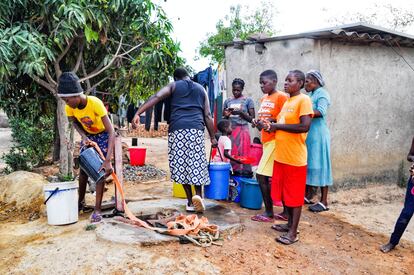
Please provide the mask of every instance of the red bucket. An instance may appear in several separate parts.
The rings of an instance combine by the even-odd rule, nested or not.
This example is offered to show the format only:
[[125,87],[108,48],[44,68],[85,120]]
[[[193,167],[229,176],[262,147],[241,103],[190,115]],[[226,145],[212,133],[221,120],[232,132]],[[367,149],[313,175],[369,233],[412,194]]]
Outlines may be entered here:
[[130,164],[133,166],[143,166],[145,163],[146,152],[146,148],[129,148],[130,158]]

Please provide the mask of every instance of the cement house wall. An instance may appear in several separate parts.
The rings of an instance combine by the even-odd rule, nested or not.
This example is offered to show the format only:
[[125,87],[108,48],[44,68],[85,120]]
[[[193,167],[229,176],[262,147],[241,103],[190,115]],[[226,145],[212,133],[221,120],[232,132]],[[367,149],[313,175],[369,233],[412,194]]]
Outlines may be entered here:
[[[312,39],[296,39],[265,43],[266,49],[262,55],[255,52],[254,45],[245,45],[243,50],[226,47],[226,64],[228,87],[231,87],[231,80],[238,76],[246,81],[245,95],[252,97],[258,109],[261,92],[258,81],[260,72],[266,69],[275,69],[279,78],[278,88],[282,90],[285,76],[289,70],[296,69],[306,71],[313,68],[320,69],[327,83],[326,88],[331,96],[332,104],[328,114],[328,122],[331,132],[331,149],[334,181],[336,186],[362,185],[368,182],[394,182],[406,180],[409,164],[405,161],[414,133],[414,117],[413,113],[414,91],[414,73],[391,48],[380,45],[359,45]],[[403,56],[414,65],[414,49],[402,48]],[[252,129],[252,136],[259,136],[258,132]],[[229,97],[232,89],[228,89]]]

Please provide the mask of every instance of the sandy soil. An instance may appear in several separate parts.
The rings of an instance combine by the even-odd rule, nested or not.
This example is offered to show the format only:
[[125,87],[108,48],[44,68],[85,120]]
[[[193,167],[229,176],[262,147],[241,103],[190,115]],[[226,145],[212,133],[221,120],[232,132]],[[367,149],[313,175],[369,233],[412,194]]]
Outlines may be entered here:
[[[244,232],[225,238],[222,246],[200,248],[192,245],[168,244],[150,247],[141,247],[112,243],[97,239],[93,231],[86,231],[85,227],[88,223],[88,214],[83,214],[77,224],[62,226],[48,226],[45,217],[29,222],[26,215],[0,222],[0,274],[53,274],[57,273],[106,274],[279,274],[414,274],[414,228],[412,223],[405,234],[400,246],[394,251],[388,254],[381,253],[378,249],[379,245],[386,242],[401,208],[404,190],[392,185],[386,186],[371,185],[366,188],[342,191],[331,194],[330,211],[320,214],[312,214],[304,208],[300,226],[300,242],[288,247],[278,244],[273,240],[279,234],[271,229],[270,225],[251,221],[249,217],[259,212],[243,209],[234,204],[226,203],[239,214],[245,226]],[[171,193],[171,183],[167,181],[144,183],[125,182],[126,193],[129,198],[140,199],[155,197],[169,197]],[[139,142],[148,148],[147,162],[167,170],[166,139],[140,139]],[[114,188],[110,185],[105,197],[111,197]]]

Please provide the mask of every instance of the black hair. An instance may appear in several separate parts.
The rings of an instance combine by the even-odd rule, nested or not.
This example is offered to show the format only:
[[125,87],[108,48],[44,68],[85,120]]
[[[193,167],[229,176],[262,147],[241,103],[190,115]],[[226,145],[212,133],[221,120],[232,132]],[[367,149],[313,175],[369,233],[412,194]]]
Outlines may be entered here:
[[261,141],[259,137],[254,137],[253,139],[253,143],[256,144],[261,144]]
[[278,80],[276,72],[273,70],[267,70],[263,71],[260,75],[260,77],[265,77],[270,79],[278,81],[276,80]]
[[302,89],[304,87],[305,81],[305,75],[302,71],[298,70],[293,70],[288,72],[290,73],[288,74],[292,74],[300,81],[302,81],[302,84],[300,88]]
[[230,125],[230,121],[226,119],[224,119],[220,121],[217,125],[218,130],[222,133],[225,133],[227,127],[228,128]]
[[240,85],[243,90],[244,88],[245,83],[243,79],[237,78],[235,78],[232,82],[232,86],[235,85]]
[[184,68],[179,68],[175,69],[175,70],[173,74],[174,80],[180,80],[184,78],[185,77],[189,76],[189,75],[186,69]]

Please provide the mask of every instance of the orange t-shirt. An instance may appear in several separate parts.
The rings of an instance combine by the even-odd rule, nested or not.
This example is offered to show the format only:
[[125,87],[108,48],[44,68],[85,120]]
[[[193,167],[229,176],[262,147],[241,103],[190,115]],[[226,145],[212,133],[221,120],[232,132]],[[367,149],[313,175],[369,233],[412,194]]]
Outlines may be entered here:
[[[276,149],[275,152],[275,161],[294,166],[303,166],[307,165],[307,149],[305,141],[308,133],[292,133],[281,130],[277,130],[275,134]],[[312,103],[310,97],[304,94],[300,94],[298,95],[287,99],[277,119],[277,123],[284,124],[300,124],[300,117],[306,115],[313,115]]]
[[[261,100],[261,104],[258,113],[258,118],[262,120],[269,120],[271,119],[276,120],[284,104],[288,98],[288,96],[285,92],[277,91],[270,95],[264,95]],[[270,141],[274,139],[275,133],[270,133],[263,130],[261,131],[262,139],[263,144]]]

